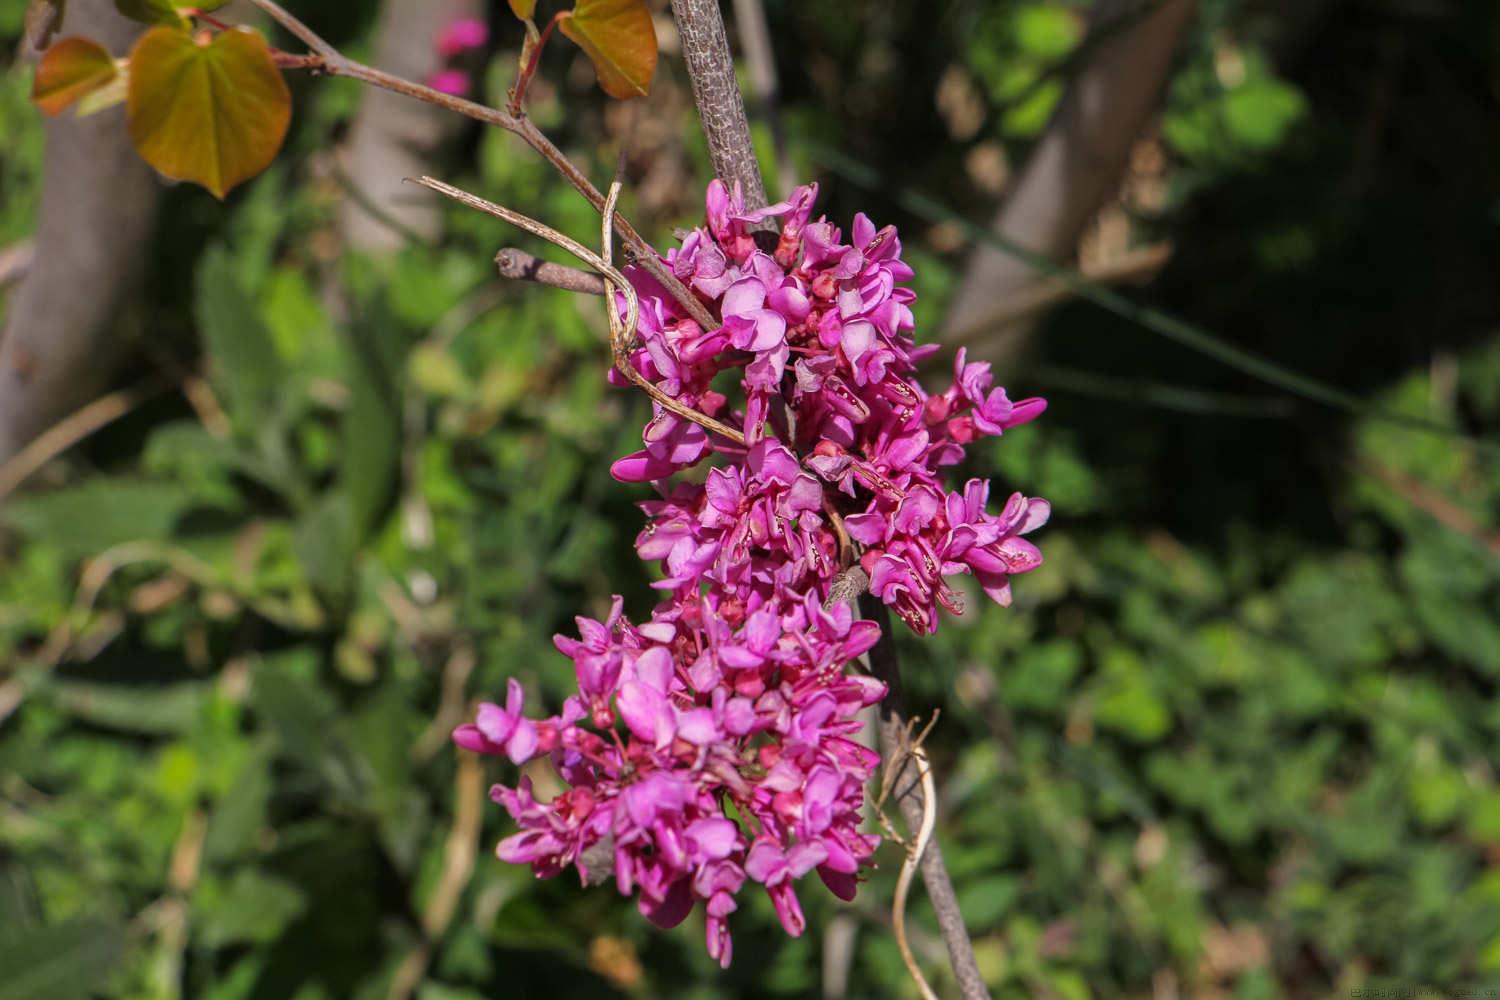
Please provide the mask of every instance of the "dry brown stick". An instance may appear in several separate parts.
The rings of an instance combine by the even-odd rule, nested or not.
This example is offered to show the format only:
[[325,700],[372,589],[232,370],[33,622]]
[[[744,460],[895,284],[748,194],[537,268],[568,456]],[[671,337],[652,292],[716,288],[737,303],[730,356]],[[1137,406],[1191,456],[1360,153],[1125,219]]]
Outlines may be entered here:
[[473,870],[482,822],[484,795],[484,773],[479,757],[471,754],[460,754],[455,781],[455,816],[445,846],[443,867],[437,884],[422,913],[422,940],[408,954],[394,974],[388,993],[389,1000],[405,1000],[413,995],[424,979],[431,960],[434,945],[448,929]]
[[523,250],[508,247],[501,250],[494,258],[498,272],[502,277],[515,280],[525,280],[568,291],[601,296],[605,294],[605,281],[596,273],[543,260]]
[[167,383],[159,377],[153,376],[136,385],[110,393],[93,401],[65,418],[37,437],[27,446],[0,467],[0,500],[4,499],[44,465],[98,430],[132,410],[142,402],[164,389]]
[[1489,532],[1476,516],[1426,482],[1405,472],[1369,458],[1356,462],[1355,467],[1380,482],[1443,527],[1465,537],[1483,547],[1493,556],[1500,559],[1500,532]]
[[[605,197],[586,175],[541,132],[531,119],[454,96],[356,62],[343,55],[273,0],[250,0],[285,29],[309,47],[311,56],[281,58],[281,65],[353,79],[444,108],[516,134],[552,165],[596,210],[603,212]],[[656,253],[626,218],[616,215],[615,227],[640,261],[705,330],[717,329],[720,325],[700,300],[661,262]]]
[[[977,965],[971,941],[963,922],[950,876],[946,869],[936,837],[930,839],[920,861],[921,871],[929,900],[932,904],[963,1000],[987,1000],[989,993]],[[866,593],[860,600],[861,614],[880,625],[882,638],[868,654],[873,675],[887,685],[888,693],[880,704],[881,720],[880,729],[881,751],[888,761],[894,761],[906,753],[909,723],[899,669],[892,638],[890,618],[883,603],[873,595]],[[926,798],[921,781],[912,781],[894,788],[893,794],[908,830],[919,831],[926,820]]]
[[[612,303],[607,311],[612,330],[611,343],[616,368],[628,379],[668,411],[742,446],[746,440],[741,432],[680,402],[647,379],[629,362],[628,345],[634,334],[639,314],[639,301],[632,285],[612,264],[578,242],[533,219],[431,177],[409,179],[447,196],[460,203],[500,218],[558,246],[594,268],[627,299],[627,315],[623,325]],[[610,221],[619,218],[614,212],[604,211],[603,216],[607,233]],[[612,200],[603,207],[612,207]]]

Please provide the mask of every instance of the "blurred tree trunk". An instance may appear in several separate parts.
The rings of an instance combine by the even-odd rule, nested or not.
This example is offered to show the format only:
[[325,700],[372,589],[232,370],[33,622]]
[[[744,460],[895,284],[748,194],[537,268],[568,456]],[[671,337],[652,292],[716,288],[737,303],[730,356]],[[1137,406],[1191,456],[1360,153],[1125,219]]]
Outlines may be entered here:
[[[1011,187],[991,228],[1025,247],[1061,261],[1071,258],[1088,224],[1119,187],[1132,148],[1158,106],[1179,45],[1197,10],[1197,0],[1161,0],[1153,6],[1140,0],[1099,0],[1093,9],[1085,62],[1070,81],[1050,123]],[[1019,260],[992,246],[975,249],[946,317],[944,335],[966,339],[1046,277]],[[1001,364],[1014,358],[1042,310],[1036,310],[992,338],[974,341],[973,353]]]
[[[117,321],[119,307],[141,270],[161,187],[129,143],[120,107],[88,118],[60,117],[47,124],[42,190],[32,266],[12,294],[0,343],[0,462],[10,458],[43,430],[100,392],[125,346]],[[140,27],[116,14],[113,0],[69,0],[63,34],[95,37],[118,55],[126,51]]]
[[[405,177],[429,173],[430,156],[464,122],[461,118],[436,107],[376,88],[366,88],[344,155],[345,179],[351,191],[342,213],[341,227],[348,246],[376,254],[396,250],[411,236],[434,240],[440,233],[441,209],[437,194],[402,182]],[[441,30],[456,18],[484,18],[484,0],[385,0],[376,31],[373,65],[406,79],[423,81],[444,65],[436,47]]]

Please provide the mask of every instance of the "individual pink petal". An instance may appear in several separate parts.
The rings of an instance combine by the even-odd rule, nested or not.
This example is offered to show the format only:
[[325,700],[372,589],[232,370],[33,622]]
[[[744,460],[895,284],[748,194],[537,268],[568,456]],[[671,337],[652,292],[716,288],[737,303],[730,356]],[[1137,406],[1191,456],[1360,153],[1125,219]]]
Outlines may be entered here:
[[827,865],[823,865],[818,868],[818,873],[823,882],[835,896],[846,902],[852,901],[857,893],[858,880],[854,874],[833,870]]
[[693,909],[695,900],[690,890],[689,879],[683,878],[673,883],[662,900],[656,901],[649,900],[643,896],[639,903],[639,908],[643,915],[659,928],[670,929],[681,923]]

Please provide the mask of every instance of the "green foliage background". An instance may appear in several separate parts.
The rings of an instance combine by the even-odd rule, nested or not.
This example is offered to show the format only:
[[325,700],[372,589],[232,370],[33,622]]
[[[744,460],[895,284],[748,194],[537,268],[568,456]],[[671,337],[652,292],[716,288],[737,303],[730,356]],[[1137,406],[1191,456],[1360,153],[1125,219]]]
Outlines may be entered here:
[[[1500,989],[1500,534],[1500,293],[1500,62],[1493,5],[1373,3],[1308,26],[1271,4],[1207,2],[1161,124],[1174,165],[1164,204],[1136,226],[1177,244],[1173,264],[1139,296],[1394,412],[1427,418],[1491,446],[1332,414],[1210,363],[1094,307],[1068,306],[1048,321],[1011,391],[1052,397],[1045,419],[975,453],[970,471],[1054,501],[1043,569],[1017,582],[1015,609],[981,608],[901,650],[918,712],[943,712],[931,743],[943,782],[942,837],[984,971],[998,996],[1316,996],[1369,988]],[[173,190],[131,322],[150,333],[140,371],[205,364],[217,411],[160,393],[5,508],[0,567],[0,687],[12,700],[0,728],[0,997],[377,997],[423,943],[423,915],[440,890],[462,777],[445,735],[458,709],[518,676],[541,701],[556,705],[572,680],[550,637],[621,592],[638,615],[652,599],[631,547],[643,492],[612,482],[607,464],[637,442],[644,402],[603,383],[602,318],[560,292],[497,285],[489,262],[497,246],[527,243],[492,220],[453,212],[443,244],[376,261],[327,250],[343,193],[328,181],[327,148],[352,118],[360,92],[341,81],[300,81],[292,145],[274,169],[221,206],[197,190]],[[1079,6],[1030,0],[927,5],[767,0],[785,78],[792,151],[841,221],[858,208],[903,224],[930,332],[964,258],[879,193],[818,173],[815,143],[830,144],[983,220],[993,202],[964,167],[974,146],[996,142],[1017,163],[1061,92],[1080,33]],[[822,939],[835,919],[856,927],[849,996],[914,996],[886,927],[896,848],[850,909],[808,886],[809,935],[789,941],[753,892],[735,918],[736,966],[723,975],[704,956],[698,921],[662,935],[607,891],[537,880],[489,854],[509,822],[486,802],[480,853],[451,920],[431,944],[422,1000],[523,996],[748,997],[819,995]],[[507,136],[471,132],[449,152],[449,177],[589,240],[595,217]],[[0,243],[30,231],[40,176],[41,129],[19,66],[0,79]],[[537,117],[602,175],[613,161],[601,102],[567,81]],[[664,241],[694,218],[706,161],[692,117],[677,113],[666,148],[695,172],[681,203],[625,206]],[[979,126],[956,139],[932,105],[940,75],[956,68],[982,103]],[[360,49],[373,9],[300,4],[338,43]],[[0,0],[0,38],[11,51],[24,3]],[[513,61],[502,53],[491,69],[491,97],[502,94]],[[569,81],[567,57],[550,54],[543,75]],[[501,46],[520,39],[496,5]]]

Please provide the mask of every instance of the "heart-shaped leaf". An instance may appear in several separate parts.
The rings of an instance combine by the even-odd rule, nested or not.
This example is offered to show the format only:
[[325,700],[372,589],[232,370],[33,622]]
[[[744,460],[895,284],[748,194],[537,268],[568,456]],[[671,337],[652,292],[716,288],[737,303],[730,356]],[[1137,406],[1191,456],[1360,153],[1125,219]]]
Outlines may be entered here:
[[524,21],[529,20],[533,17],[535,9],[535,0],[509,0],[509,5],[513,12],[517,18]]
[[115,5],[120,14],[137,22],[183,28],[187,27],[186,20],[170,0],[115,0]]
[[247,30],[224,31],[208,41],[171,28],[159,27],[142,34],[132,53],[128,100],[129,132],[137,150],[147,162],[167,177],[197,182],[222,199],[231,188],[265,170],[280,149],[290,121],[290,94],[262,36]]
[[109,51],[97,43],[84,38],[71,37],[60,40],[46,51],[38,64],[34,78],[32,99],[47,115],[57,115],[85,96],[110,84],[117,76],[117,67]]
[[559,23],[562,32],[581,47],[593,62],[601,88],[612,97],[623,100],[646,95],[649,91],[657,60],[657,41],[646,0],[578,0],[574,10]]

